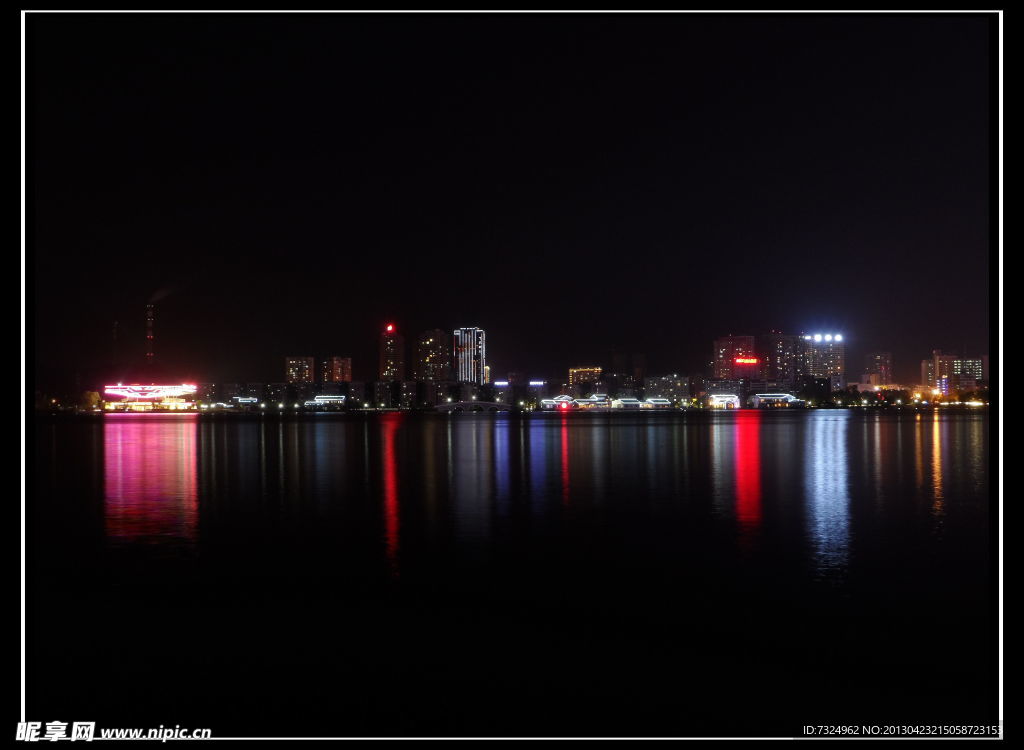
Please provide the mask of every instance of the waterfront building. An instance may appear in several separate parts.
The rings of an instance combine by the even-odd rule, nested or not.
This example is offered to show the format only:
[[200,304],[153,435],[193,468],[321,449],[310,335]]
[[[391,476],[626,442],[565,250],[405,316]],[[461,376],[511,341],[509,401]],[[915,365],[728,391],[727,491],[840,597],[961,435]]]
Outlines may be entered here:
[[381,333],[379,345],[379,362],[378,373],[380,381],[400,381],[405,379],[405,346],[404,337],[399,333],[395,324],[387,323]]
[[715,409],[737,409],[741,407],[740,397],[735,394],[722,393],[720,394],[711,394],[708,398],[708,407]]
[[782,393],[774,392],[772,393],[755,393],[749,400],[753,408],[801,408],[805,406],[805,402],[788,393]]
[[463,383],[484,384],[484,369],[486,365],[486,343],[484,330],[476,327],[457,328],[453,334],[454,344],[454,359],[456,380]]
[[285,358],[285,379],[287,383],[313,383],[315,380],[315,359],[311,356],[291,356]]

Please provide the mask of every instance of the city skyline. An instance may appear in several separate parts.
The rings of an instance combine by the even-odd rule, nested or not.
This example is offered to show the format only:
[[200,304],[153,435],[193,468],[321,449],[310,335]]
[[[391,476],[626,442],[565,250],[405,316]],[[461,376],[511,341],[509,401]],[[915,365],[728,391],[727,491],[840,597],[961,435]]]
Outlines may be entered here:
[[[911,377],[896,379],[893,352],[876,350],[867,351],[859,368],[846,354],[848,337],[841,333],[784,333],[772,328],[767,334],[718,336],[712,341],[711,355],[703,367],[687,372],[685,376],[727,381],[739,379],[793,384],[808,378],[830,378],[835,391],[857,383],[931,387],[933,376],[924,369],[933,359],[915,360],[918,369],[903,368]],[[454,328],[451,333],[435,328],[422,331],[407,342],[397,323],[387,323],[379,333],[377,365],[371,377],[360,376],[350,357],[317,354],[285,356],[283,378],[254,376],[223,378],[217,382],[318,383],[343,382],[461,382],[481,385],[519,375],[519,370],[499,371],[494,375],[486,361],[483,328]],[[613,350],[606,355],[605,364],[568,367],[564,385],[571,390],[576,382],[602,382],[602,372],[607,377],[633,377],[636,382],[677,376],[681,368],[653,371],[636,363],[646,361],[646,354],[634,353],[631,358]],[[145,359],[122,369],[130,375],[106,377],[121,382],[176,381],[172,368],[154,366],[152,326],[154,305],[146,305]],[[989,352],[954,352],[931,349],[935,363],[941,359],[950,373],[966,376],[989,383]],[[557,382],[558,372],[540,372],[533,375]],[[466,356],[460,356],[459,334],[467,336]],[[215,382],[210,378],[188,377],[184,380]],[[472,353],[474,342],[479,349],[475,362]]]
[[[370,331],[393,319],[408,333],[472,323],[488,330],[492,370],[556,373],[616,350],[647,353],[649,371],[700,371],[714,336],[764,330],[843,330],[854,362],[873,349],[893,352],[897,380],[909,380],[928,350],[994,353],[989,318],[994,170],[992,19],[981,16],[768,15],[520,16],[445,15],[201,16],[40,14],[27,24],[27,157],[33,166],[27,229],[36,380],[57,388],[103,377],[115,346],[138,351],[145,304],[156,304],[154,359],[215,380],[277,371],[281,357],[298,352],[345,353],[360,370],[377,357]],[[399,44],[415,68],[379,53]],[[180,66],[167,64],[184,44],[191,54]]]
[[[456,337],[460,331],[485,331],[481,328],[426,329],[407,340],[397,323],[386,323],[378,334],[377,354],[372,369],[365,361],[353,366],[353,357],[323,354],[339,347],[315,347],[312,354],[284,356],[285,376],[279,379],[280,365],[261,372],[234,372],[226,377],[201,377],[154,355],[154,304],[145,306],[145,335],[136,353],[118,365],[103,365],[93,379],[141,382],[152,380],[296,382],[362,381],[385,380],[464,380],[459,374]],[[846,354],[850,336],[830,333],[783,332],[769,327],[765,333],[717,336],[713,339],[709,357],[705,357],[703,365],[689,369],[670,364],[661,368],[642,368],[644,374],[663,375],[676,372],[719,379],[739,378],[786,381],[804,376],[841,375],[853,383],[884,368],[880,383],[927,384],[920,378],[922,358],[900,363],[890,351],[883,351],[864,343],[855,349],[857,355]],[[588,358],[592,362],[603,362],[595,368],[610,373],[636,373],[622,353],[629,347],[622,347]],[[946,359],[987,361],[989,351],[945,350]],[[828,347],[830,353],[835,345],[841,347],[831,370],[818,365],[813,350]],[[494,371],[484,360],[492,379],[504,379],[507,373],[524,370],[513,363],[521,358],[515,353],[505,353],[513,364]],[[534,368],[534,375],[558,379],[558,368]],[[793,361],[795,340],[801,340],[808,353],[800,355],[799,365]],[[307,373],[297,380],[291,372],[294,360],[300,360]],[[944,351],[923,344],[919,349],[924,355]],[[388,375],[383,375],[386,356],[395,358]],[[329,362],[336,375],[323,377]],[[430,353],[431,364],[419,360],[426,351]],[[561,370],[571,373],[582,368],[578,364]],[[383,347],[386,341],[393,341],[386,354]],[[877,358],[885,357],[885,365],[878,365]],[[646,362],[646,354],[633,354]],[[211,367],[202,372],[216,371]]]

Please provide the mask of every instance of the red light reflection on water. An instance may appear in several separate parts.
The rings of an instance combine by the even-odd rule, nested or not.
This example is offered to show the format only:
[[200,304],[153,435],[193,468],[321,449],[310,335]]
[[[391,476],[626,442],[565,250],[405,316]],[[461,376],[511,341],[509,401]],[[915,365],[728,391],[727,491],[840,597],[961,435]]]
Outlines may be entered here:
[[395,448],[395,436],[404,415],[392,413],[381,415],[381,424],[383,447],[384,520],[385,526],[385,549],[393,577],[399,576],[398,558],[400,542],[399,535],[400,520],[398,471]]
[[149,415],[105,415],[104,422],[104,503],[106,537],[113,541],[146,544],[176,544],[190,546],[195,543],[197,520],[197,424],[195,415],[153,418]]
[[736,515],[740,528],[741,538],[745,543],[749,543],[751,534],[760,526],[762,514],[760,447],[760,430],[761,412],[756,410],[738,412],[736,416],[735,432],[736,440]]
[[562,489],[562,501],[564,506],[568,506],[570,494],[569,446],[569,437],[568,420],[567,415],[563,415],[561,427],[561,467]]

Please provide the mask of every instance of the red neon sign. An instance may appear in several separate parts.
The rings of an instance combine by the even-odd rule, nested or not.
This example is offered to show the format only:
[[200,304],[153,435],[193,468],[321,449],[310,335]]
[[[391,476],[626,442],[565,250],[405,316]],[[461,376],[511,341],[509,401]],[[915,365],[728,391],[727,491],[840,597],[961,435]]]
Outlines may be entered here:
[[759,359],[757,358],[743,357],[739,357],[734,360],[735,364],[759,364]]

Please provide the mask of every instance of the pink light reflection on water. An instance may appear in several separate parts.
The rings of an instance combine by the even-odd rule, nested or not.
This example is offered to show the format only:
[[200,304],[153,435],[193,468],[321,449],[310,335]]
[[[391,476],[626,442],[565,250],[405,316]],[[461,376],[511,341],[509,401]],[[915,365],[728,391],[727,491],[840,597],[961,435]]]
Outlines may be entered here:
[[191,547],[196,543],[198,509],[197,480],[197,421],[195,415],[158,416],[125,414],[104,416],[104,506],[106,538],[111,542],[130,545],[173,545]]

